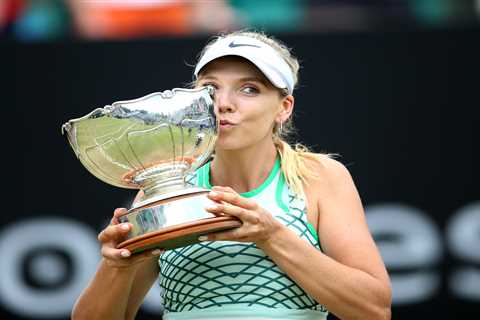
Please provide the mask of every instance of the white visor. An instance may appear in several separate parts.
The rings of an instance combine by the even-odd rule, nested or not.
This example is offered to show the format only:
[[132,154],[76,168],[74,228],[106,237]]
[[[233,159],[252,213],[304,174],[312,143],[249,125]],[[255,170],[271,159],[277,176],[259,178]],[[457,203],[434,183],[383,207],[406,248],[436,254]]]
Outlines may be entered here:
[[194,73],[195,77],[197,77],[202,68],[210,62],[218,58],[226,56],[239,56],[248,60],[256,66],[276,88],[286,89],[289,94],[292,94],[294,84],[292,71],[286,61],[271,47],[267,44],[259,40],[246,36],[230,36],[219,40],[212,45],[205,53],[197,64]]

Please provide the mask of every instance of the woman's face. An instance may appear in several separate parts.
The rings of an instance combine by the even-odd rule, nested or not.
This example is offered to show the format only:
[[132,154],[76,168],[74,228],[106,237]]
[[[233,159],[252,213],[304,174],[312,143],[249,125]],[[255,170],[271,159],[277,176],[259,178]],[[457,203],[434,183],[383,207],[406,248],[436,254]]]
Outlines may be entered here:
[[205,86],[210,85],[215,88],[215,112],[220,122],[218,139],[216,145],[216,150],[236,150],[264,144],[272,143],[272,131],[276,121],[279,121],[285,108],[285,97],[281,96],[278,89],[274,87],[256,67],[245,59],[238,57],[223,57],[210,62],[199,75],[197,86]]

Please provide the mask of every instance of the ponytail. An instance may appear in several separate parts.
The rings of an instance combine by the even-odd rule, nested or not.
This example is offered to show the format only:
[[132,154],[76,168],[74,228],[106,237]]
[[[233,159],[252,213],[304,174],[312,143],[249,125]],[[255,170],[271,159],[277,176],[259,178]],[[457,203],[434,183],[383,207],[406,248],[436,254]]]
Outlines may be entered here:
[[325,157],[334,156],[331,154],[319,154],[311,152],[306,146],[298,143],[293,147],[288,143],[274,134],[273,140],[281,160],[281,168],[285,178],[286,182],[293,192],[301,198],[306,200],[305,190],[304,187],[307,186],[310,179],[319,179],[319,173],[314,171],[314,166],[307,164],[312,161],[322,164]]

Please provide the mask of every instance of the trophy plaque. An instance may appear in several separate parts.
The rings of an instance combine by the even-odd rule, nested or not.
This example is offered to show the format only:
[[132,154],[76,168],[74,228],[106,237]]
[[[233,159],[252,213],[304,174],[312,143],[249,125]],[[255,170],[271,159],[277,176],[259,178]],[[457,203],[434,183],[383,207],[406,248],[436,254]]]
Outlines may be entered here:
[[196,89],[175,89],[158,92],[136,99],[116,102],[103,108],[98,108],[83,117],[70,120],[62,126],[62,131],[67,137],[77,157],[90,173],[99,179],[114,186],[141,190],[137,199],[127,213],[119,218],[120,222],[130,222],[133,226],[126,240],[119,244],[118,248],[126,248],[135,253],[155,248],[170,249],[184,246],[198,242],[199,236],[241,226],[241,222],[232,216],[216,216],[203,209],[210,201],[205,195],[210,191],[188,182],[195,170],[208,161],[213,151],[218,132],[218,125],[213,106],[213,87],[204,87]]

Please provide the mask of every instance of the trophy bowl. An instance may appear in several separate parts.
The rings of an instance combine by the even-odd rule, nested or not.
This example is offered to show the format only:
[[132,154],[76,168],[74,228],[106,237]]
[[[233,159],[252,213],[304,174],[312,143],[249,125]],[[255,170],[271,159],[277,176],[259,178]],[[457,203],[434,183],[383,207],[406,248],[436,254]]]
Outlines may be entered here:
[[128,248],[133,254],[154,248],[171,249],[184,246],[198,242],[199,236],[240,226],[241,222],[236,218],[228,216],[216,216],[202,209],[210,202],[205,195],[210,191],[191,183],[195,170],[208,161],[213,152],[216,139],[218,135],[218,123],[214,112],[212,87],[203,87],[196,89],[185,89],[179,88],[153,93],[137,99],[115,102],[102,108],[98,108],[83,117],[71,120],[62,125],[62,129],[77,157],[89,172],[102,181],[117,187],[141,190],[132,206],[127,213],[119,218],[120,222],[130,222],[133,226],[125,241],[119,244],[118,248]]

